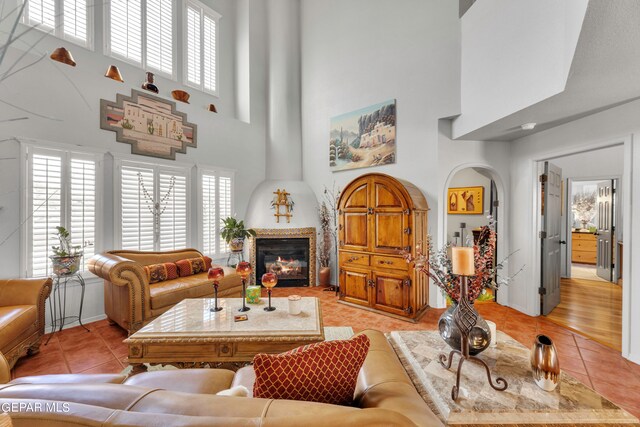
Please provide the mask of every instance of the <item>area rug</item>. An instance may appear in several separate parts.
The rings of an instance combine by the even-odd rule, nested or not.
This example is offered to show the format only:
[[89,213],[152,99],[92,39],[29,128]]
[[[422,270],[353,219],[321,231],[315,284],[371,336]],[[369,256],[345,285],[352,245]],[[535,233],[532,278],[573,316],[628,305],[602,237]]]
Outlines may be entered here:
[[479,365],[469,361],[463,365],[460,387],[460,395],[457,402],[451,399],[451,389],[455,382],[455,371],[457,367],[458,355],[449,371],[441,366],[438,360],[439,353],[449,354],[450,349],[436,331],[393,331],[386,336],[396,352],[419,393],[435,413],[448,425],[465,424],[568,424],[572,425],[588,423],[611,424],[638,424],[638,419],[582,384],[575,378],[563,372],[559,386],[552,392],[545,392],[535,384],[530,368],[529,349],[499,330],[497,346],[484,351],[480,356],[491,367],[493,379],[497,374],[508,381],[508,389],[501,392],[493,390],[488,384],[486,371]]
[[[350,339],[354,334],[352,327],[324,327],[325,342],[326,341]],[[146,371],[148,372],[166,370],[175,370],[180,368],[170,365],[151,365],[145,362]],[[129,366],[121,372],[121,375],[125,375],[128,376],[132,372],[133,368],[132,366]]]

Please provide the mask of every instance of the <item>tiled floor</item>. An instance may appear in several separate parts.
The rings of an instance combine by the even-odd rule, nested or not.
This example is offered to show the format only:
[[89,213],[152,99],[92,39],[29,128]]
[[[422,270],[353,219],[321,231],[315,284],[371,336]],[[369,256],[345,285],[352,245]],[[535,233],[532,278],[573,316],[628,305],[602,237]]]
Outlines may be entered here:
[[[544,333],[552,337],[558,349],[562,368],[587,385],[640,418],[640,366],[623,359],[618,352],[565,329],[541,317],[535,318],[493,303],[477,304],[478,311],[487,319],[494,321],[497,327],[528,347],[538,333]],[[55,335],[47,346],[42,345],[40,353],[31,357],[20,359],[13,372],[14,377],[30,375],[62,373],[119,373],[127,364],[127,347],[121,342],[127,334],[117,326],[109,326],[105,320],[88,324],[90,333],[79,327],[65,330]],[[339,304],[334,294],[317,288],[276,288],[273,292],[274,297],[296,293],[306,296],[318,296],[321,300],[325,326],[351,326],[356,332],[365,329],[377,329],[381,331],[435,329],[442,310],[430,309],[417,324],[393,319],[389,317]]]

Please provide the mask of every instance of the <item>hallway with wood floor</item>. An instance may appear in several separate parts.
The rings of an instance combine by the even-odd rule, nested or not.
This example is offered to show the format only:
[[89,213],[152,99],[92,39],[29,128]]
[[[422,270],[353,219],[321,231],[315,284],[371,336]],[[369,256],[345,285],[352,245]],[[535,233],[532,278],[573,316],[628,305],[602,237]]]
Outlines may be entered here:
[[621,351],[622,309],[622,287],[609,282],[562,278],[561,283],[561,303],[545,318],[558,324],[581,333],[617,351]]

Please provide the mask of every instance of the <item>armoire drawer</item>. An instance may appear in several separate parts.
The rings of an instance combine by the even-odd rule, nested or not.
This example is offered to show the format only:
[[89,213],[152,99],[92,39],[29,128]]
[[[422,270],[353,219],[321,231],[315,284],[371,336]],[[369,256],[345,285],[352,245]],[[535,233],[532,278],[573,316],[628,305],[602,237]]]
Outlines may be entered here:
[[372,266],[375,267],[395,269],[402,270],[408,270],[408,264],[404,258],[394,257],[380,256],[374,255],[372,258]]
[[366,254],[353,253],[345,252],[340,252],[340,265],[353,265],[370,266],[370,256]]

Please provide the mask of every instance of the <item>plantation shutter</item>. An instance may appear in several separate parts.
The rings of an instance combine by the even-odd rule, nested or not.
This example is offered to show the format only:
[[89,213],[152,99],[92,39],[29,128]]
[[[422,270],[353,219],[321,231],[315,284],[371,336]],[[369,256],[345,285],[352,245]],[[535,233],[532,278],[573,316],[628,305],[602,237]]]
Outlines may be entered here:
[[111,53],[115,54],[138,63],[142,63],[142,13],[141,0],[111,0],[110,5],[110,47]]
[[204,62],[203,66],[204,82],[204,89],[214,92],[216,91],[216,20],[213,18],[205,14],[203,19],[204,27],[204,34],[203,38],[204,46],[203,58]]
[[196,85],[201,85],[201,11],[188,4],[186,11],[186,49],[187,79],[188,82]]
[[29,276],[34,277],[42,277],[50,275],[51,271],[49,258],[52,254],[51,246],[58,246],[58,241],[55,235],[57,226],[62,225],[62,157],[58,155],[48,155],[34,154],[30,161],[31,171],[31,204],[30,208],[32,213],[31,220],[31,258]]
[[55,6],[56,0],[28,0],[27,8],[28,22],[31,25],[38,25],[45,28],[54,29],[56,26],[56,15]]
[[70,164],[70,214],[69,229],[72,239],[72,246],[80,246],[84,255],[82,261],[82,270],[86,270],[87,261],[95,254],[96,226],[96,162],[93,160],[87,160],[80,158],[72,158]]
[[159,196],[161,201],[160,210],[162,213],[160,216],[160,230],[159,249],[163,251],[181,249],[186,248],[187,244],[187,180],[186,176],[173,173],[160,172],[159,177]]
[[87,10],[87,0],[64,0],[63,7],[64,7],[63,16],[64,23],[63,27],[64,31],[64,35],[86,42],[87,40],[88,19]]
[[147,66],[171,75],[173,72],[173,0],[147,0],[146,7],[146,46]]
[[145,195],[145,188],[149,197],[154,198],[154,171],[150,168],[133,167],[122,165],[121,170],[121,243],[122,249],[148,251],[154,250],[154,219],[152,202]]
[[[224,219],[232,215],[232,181],[230,176],[219,176],[219,186],[218,203],[219,207],[218,224],[218,230],[223,227],[223,219]],[[219,244],[220,252],[227,252],[229,248],[224,238],[220,237]]]
[[216,243],[218,232],[216,210],[216,175],[203,174],[201,179],[202,197],[202,204],[203,210],[202,214],[203,240],[203,250],[205,254],[210,255],[217,253],[216,247]]

